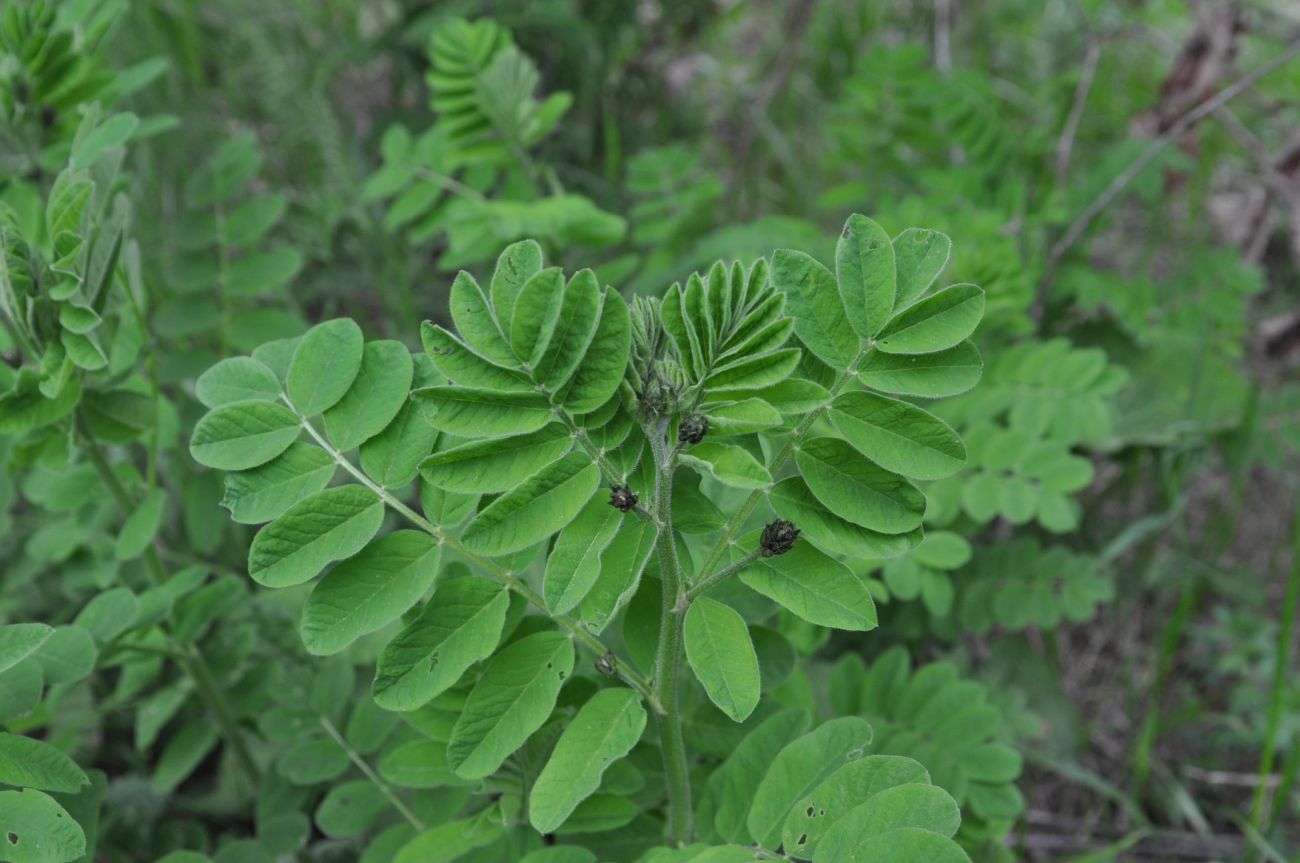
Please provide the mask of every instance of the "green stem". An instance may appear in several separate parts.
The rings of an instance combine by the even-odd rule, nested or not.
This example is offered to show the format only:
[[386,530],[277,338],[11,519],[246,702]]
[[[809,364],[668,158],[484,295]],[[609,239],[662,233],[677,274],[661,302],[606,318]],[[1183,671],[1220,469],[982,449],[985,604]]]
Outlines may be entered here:
[[1282,608],[1280,624],[1264,746],[1259,765],[1259,780],[1253,802],[1251,824],[1256,830],[1263,831],[1265,827],[1264,815],[1267,790],[1272,773],[1287,684],[1287,670],[1291,649],[1295,618],[1300,600],[1300,505],[1295,510],[1292,543],[1292,558],[1290,572]]
[[[231,709],[205,660],[194,646],[177,643],[168,635],[171,649],[177,653],[176,661],[195,684],[196,689],[215,719],[228,746],[254,789],[259,785],[260,772],[253,758]],[[127,513],[134,511],[136,504],[117,478],[99,443],[94,437],[83,432],[88,457],[112,495]],[[154,582],[159,585],[167,583],[168,575],[155,547],[151,544],[144,553],[144,559]]]
[[[469,549],[458,539],[450,535],[402,502],[356,467],[340,452],[305,418],[300,418],[303,428],[334,460],[358,481],[373,492],[390,507],[419,528],[437,539],[440,543],[481,567],[490,577],[521,596],[532,605],[547,615],[574,640],[598,658],[603,658],[611,653],[607,646],[578,621],[567,615],[550,615],[542,597],[498,563]],[[658,709],[659,704],[649,683],[645,678],[622,662],[617,662],[616,675],[647,699],[652,708]]]
[[764,555],[761,549],[756,549],[749,552],[731,564],[699,581],[685,592],[685,599],[688,604],[717,584],[747,568]]
[[[589,455],[611,485],[620,484],[626,481],[626,473],[617,470],[607,457],[604,452],[594,445],[587,434],[585,429],[578,427],[568,415],[561,411],[556,411],[559,417],[579,444]],[[639,503],[633,507],[632,512],[645,520],[658,524],[656,516]]]
[[660,633],[655,662],[655,689],[661,708],[657,719],[668,794],[668,841],[683,846],[690,842],[693,829],[689,766],[684,740],[679,700],[680,682],[678,677],[683,649],[684,612],[687,606],[684,580],[676,548],[671,509],[673,460],[665,439],[665,424],[661,422],[656,430],[647,429],[656,466],[654,497],[654,509],[659,525],[657,545],[662,594]]
[[397,812],[418,831],[422,832],[427,829],[425,824],[413,813],[393,790],[374,770],[348,742],[331,720],[318,714],[320,724],[333,741],[343,749],[349,759],[388,800]]

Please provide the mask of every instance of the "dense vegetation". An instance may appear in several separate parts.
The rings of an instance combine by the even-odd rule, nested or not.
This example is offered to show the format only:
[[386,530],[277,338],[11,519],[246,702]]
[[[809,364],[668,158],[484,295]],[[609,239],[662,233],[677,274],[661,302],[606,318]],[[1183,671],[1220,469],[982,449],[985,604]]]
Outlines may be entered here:
[[271,861],[630,863],[1293,860],[1300,854],[1300,700],[1293,632],[1300,596],[1300,314],[1300,13],[1284,0],[1184,4],[1173,0],[659,3],[636,0],[505,0],[493,3],[9,0],[0,19],[0,863]]

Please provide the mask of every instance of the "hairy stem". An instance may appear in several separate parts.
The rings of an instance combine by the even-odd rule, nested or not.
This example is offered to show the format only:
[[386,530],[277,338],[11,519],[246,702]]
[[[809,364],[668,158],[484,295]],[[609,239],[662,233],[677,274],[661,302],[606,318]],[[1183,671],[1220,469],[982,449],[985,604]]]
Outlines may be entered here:
[[[197,691],[216,721],[222,735],[253,789],[258,788],[260,773],[222,690],[203,657],[194,646],[176,643],[169,635],[168,639],[177,662],[195,685]],[[98,441],[92,436],[83,432],[88,457],[112,495],[127,514],[134,511],[136,504],[117,478]],[[144,553],[144,560],[154,582],[162,586],[168,579],[168,575],[155,546],[151,544]]]
[[662,591],[661,624],[655,664],[655,690],[661,707],[658,724],[668,795],[668,839],[671,843],[684,845],[690,842],[693,829],[691,795],[688,761],[684,741],[679,700],[680,685],[678,677],[683,646],[683,626],[686,603],[685,585],[677,553],[671,513],[673,468],[673,458],[665,439],[666,423],[660,422],[657,427],[648,431],[655,463],[654,509],[659,525],[657,547]]
[[749,552],[729,565],[700,580],[686,591],[685,598],[687,603],[691,602],[717,584],[742,571],[762,557],[763,553],[761,549],[756,549]]
[[[613,652],[580,622],[567,615],[551,615],[547,610],[544,599],[534,590],[498,563],[473,551],[398,499],[386,489],[373,481],[327,441],[313,425],[304,418],[300,418],[304,429],[333,459],[359,482],[373,492],[390,507],[420,529],[435,537],[440,543],[481,567],[488,576],[519,595],[536,608],[546,614],[577,643],[600,659]],[[625,683],[637,691],[657,710],[660,706],[648,681],[625,663],[618,662],[614,671]]]

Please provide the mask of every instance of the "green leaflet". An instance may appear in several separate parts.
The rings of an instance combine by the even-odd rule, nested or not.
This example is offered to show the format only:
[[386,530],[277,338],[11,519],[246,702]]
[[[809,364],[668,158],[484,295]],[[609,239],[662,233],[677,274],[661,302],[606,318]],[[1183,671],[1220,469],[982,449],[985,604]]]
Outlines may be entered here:
[[847,368],[858,354],[860,341],[847,317],[835,277],[827,268],[805,253],[782,249],[773,254],[772,281],[786,295],[786,308],[795,320],[795,333],[810,350],[833,368]]
[[266,587],[287,587],[312,579],[327,563],[354,555],[377,533],[383,519],[384,505],[375,493],[359,485],[346,485],[319,492],[300,501],[258,532],[249,549],[249,576]]
[[760,356],[744,358],[715,370],[705,381],[705,389],[711,393],[727,392],[765,387],[785,380],[796,368],[800,359],[800,351],[795,347],[771,352]]
[[627,304],[616,291],[605,289],[602,294],[601,310],[596,330],[585,355],[559,396],[559,400],[571,414],[581,414],[598,409],[612,397],[622,382],[627,365],[631,341],[631,328]]
[[79,766],[60,749],[36,739],[0,731],[0,783],[21,787],[74,794],[91,781]]
[[601,633],[622,607],[634,594],[655,547],[657,530],[652,523],[636,518],[625,518],[620,521],[617,532],[600,556],[597,579],[581,601],[577,613],[585,626],[595,634]]
[[82,827],[49,795],[34,789],[0,791],[0,859],[14,863],[67,863],[82,857],[86,852],[86,838]]
[[876,222],[855,213],[846,222],[837,243],[836,252],[836,277],[847,320],[857,334],[864,340],[877,335],[888,322],[895,306],[896,280],[894,250],[889,237]]
[[188,723],[169,739],[160,756],[150,781],[150,785],[154,792],[161,795],[169,794],[188,778],[217,745],[219,738],[216,727],[205,721]]
[[926,292],[947,265],[951,255],[952,242],[947,235],[931,229],[908,228],[892,240],[897,272],[897,290],[895,308],[900,310],[905,308]]
[[158,488],[154,488],[148,492],[125,521],[117,538],[114,551],[116,559],[120,561],[132,560],[144,552],[157,534],[161,524],[166,498],[165,490]]
[[293,785],[308,786],[334,780],[345,773],[350,763],[346,751],[330,738],[316,738],[297,742],[284,752],[276,763],[276,771]]
[[370,828],[376,820],[390,810],[392,804],[369,779],[359,779],[333,785],[315,811],[315,822],[325,836],[336,839],[358,836]]
[[556,832],[560,836],[599,833],[607,833],[630,824],[639,814],[637,804],[628,798],[606,793],[598,793],[589,797],[577,806],[572,814]]
[[[817,625],[852,631],[873,630],[877,624],[876,610],[868,588],[859,576],[846,566],[822,553],[805,542],[798,541],[787,553],[771,557],[761,557],[740,573],[740,578],[747,586],[775,601],[799,617]],[[758,548],[760,532],[756,531],[743,539],[740,545],[744,548]]]
[[274,519],[300,500],[325,488],[334,475],[337,465],[333,457],[319,447],[303,442],[294,442],[281,454],[267,463],[249,470],[226,473],[225,478],[225,493],[221,502],[229,510],[234,521],[245,524],[258,524]]
[[825,848],[820,857],[830,860],[852,860],[852,849],[861,844],[864,837],[876,836],[903,828],[914,828],[927,830],[948,838],[954,836],[960,825],[960,811],[954,799],[943,789],[930,784],[917,782],[899,785],[878,792],[847,813],[830,828],[823,843]]
[[324,655],[338,652],[357,638],[381,628],[395,620],[415,604],[433,584],[436,575],[439,546],[437,539],[421,531],[401,530],[386,535],[368,545],[354,556],[336,565],[315,587],[304,606],[300,629],[304,644],[311,654]]
[[929,784],[929,774],[920,763],[910,758],[891,755],[870,755],[841,767],[792,808],[783,828],[783,847],[804,857],[815,852],[820,840],[838,821],[856,807],[884,790],[912,783]]
[[560,827],[580,802],[596,791],[605,772],[611,763],[625,756],[639,740],[647,722],[647,715],[637,693],[630,689],[613,688],[600,691],[585,703],[565,729],[533,786],[529,801],[529,817],[534,828],[545,835]]
[[718,443],[706,440],[692,446],[679,455],[680,461],[729,486],[747,489],[764,489],[772,483],[771,473],[747,450],[736,445]]
[[565,284],[563,273],[559,267],[550,267],[535,274],[521,288],[512,310],[509,336],[512,350],[516,357],[531,368],[536,368],[553,336],[563,307]]
[[77,625],[63,625],[56,628],[31,656],[40,666],[46,684],[73,683],[90,675],[94,669],[98,653],[93,639],[88,631]]
[[42,623],[15,623],[17,624],[0,625],[0,672],[4,672],[18,663],[35,651],[53,634],[54,628]]
[[941,479],[960,470],[966,464],[966,449],[957,433],[939,418],[909,403],[866,392],[858,391],[839,394],[831,405],[830,417],[845,438],[864,455],[885,469],[916,479],[927,480]]
[[814,863],[970,863],[970,859],[959,845],[940,834],[927,829],[908,827],[882,832],[866,842],[851,834],[851,823],[847,818],[841,820],[844,837],[849,837],[842,840],[828,836],[822,843],[823,850],[814,857]]
[[508,490],[520,481],[563,456],[572,447],[572,435],[562,423],[555,422],[529,434],[503,438],[472,441],[434,453],[421,462],[419,472],[430,483],[446,490],[466,493],[499,492]]
[[420,462],[430,453],[437,441],[438,431],[426,421],[414,403],[408,401],[388,425],[378,434],[361,445],[359,455],[361,467],[370,478],[385,488],[400,488],[415,478]]
[[503,827],[489,818],[479,816],[447,822],[431,828],[418,835],[402,847],[392,859],[393,863],[450,863],[477,848],[490,844],[502,835]]
[[572,671],[575,657],[572,643],[566,635],[553,631],[544,631],[520,639],[496,654],[470,693],[454,726],[448,745],[448,763],[457,775],[469,779],[482,778],[492,773],[542,725],[550,714],[564,681]]
[[712,702],[736,722],[743,721],[757,705],[761,690],[758,660],[744,619],[727,605],[705,597],[698,597],[686,612],[684,627],[685,653],[692,668]]
[[[535,240],[522,240],[506,247],[497,260],[490,284],[490,296],[492,305],[496,310],[503,326],[508,328],[511,323],[511,316],[518,296],[526,282],[542,270],[543,257],[540,245]],[[457,320],[457,328],[463,333],[463,329]]]
[[782,422],[781,414],[777,409],[762,399],[750,397],[739,401],[722,403],[708,406],[705,411],[709,424],[708,434],[715,436],[750,434],[780,426]]
[[400,632],[385,646],[377,661],[373,692],[376,703],[388,710],[408,711],[418,708],[457,682],[470,666],[491,654],[498,644],[509,604],[509,595],[502,587],[484,579],[463,577],[441,582],[419,617]]
[[501,392],[452,386],[434,386],[414,390],[411,395],[428,420],[435,428],[461,437],[476,438],[523,434],[542,428],[553,419],[552,407],[542,395],[530,392]]
[[971,389],[979,380],[984,366],[978,351],[970,341],[964,341],[953,347],[936,353],[917,355],[897,355],[875,351],[870,352],[859,365],[859,380],[866,386],[889,393],[930,398],[940,398],[959,394]]
[[412,740],[387,750],[380,759],[377,766],[380,776],[392,785],[403,788],[435,788],[450,785],[459,785],[464,782],[450,772],[446,762],[446,744],[440,741],[428,740]]
[[780,844],[783,825],[794,805],[842,766],[861,757],[871,738],[871,729],[866,721],[858,717],[842,717],[827,721],[810,732],[786,745],[775,758],[754,793],[754,799],[747,818],[748,831],[762,847],[773,850]]
[[815,496],[801,477],[794,476],[781,480],[769,493],[769,502],[778,515],[795,523],[802,532],[801,536],[828,554],[841,555],[865,559],[885,559],[895,557],[916,546],[921,540],[921,528],[901,534],[881,533],[846,520],[837,515]]
[[575,518],[559,534],[547,562],[543,582],[543,594],[547,609],[553,615],[566,614],[576,606],[591,589],[601,572],[601,556],[626,516],[599,495],[590,499]]
[[562,529],[576,516],[594,492],[599,481],[599,470],[584,454],[574,453],[565,458],[546,466],[488,505],[465,528],[462,538],[467,547],[479,553],[494,556],[521,550],[542,540]]
[[917,488],[898,475],[888,472],[866,459],[847,443],[836,438],[822,437],[805,441],[796,454],[796,460],[807,484],[817,498],[832,511],[857,524],[883,533],[898,534],[910,531],[920,526],[926,507],[925,497]]
[[346,394],[360,370],[363,356],[364,338],[358,325],[350,319],[341,318],[315,325],[303,337],[293,354],[286,377],[286,391],[292,403],[302,416],[311,417],[333,406]]
[[[601,306],[600,286],[594,273],[587,268],[575,274],[567,284],[555,329],[545,349],[532,370],[533,379],[552,392],[559,390],[569,379],[585,355],[595,335]],[[521,320],[515,317],[516,324]]]
[[339,401],[324,412],[322,419],[326,436],[338,450],[345,452],[358,446],[384,429],[406,402],[413,372],[412,358],[405,346],[396,341],[382,340],[368,343],[364,346],[361,365],[351,386]]
[[508,342],[480,286],[469,273],[462,271],[457,274],[451,289],[449,302],[452,319],[458,332],[472,350],[497,366],[514,366],[516,361]]
[[273,371],[262,363],[250,357],[233,357],[219,362],[201,374],[195,383],[195,395],[205,407],[215,408],[225,404],[249,400],[278,401],[281,390],[280,384]]
[[958,284],[945,289],[914,304],[889,321],[877,338],[876,347],[882,352],[895,354],[927,354],[953,347],[971,336],[983,315],[985,303],[983,290],[972,284]]
[[198,421],[191,436],[190,450],[194,460],[205,466],[227,471],[244,470],[262,465],[284,452],[298,436],[301,429],[299,418],[284,406],[267,402],[241,402],[221,406],[209,412]]
[[776,757],[785,746],[804,734],[811,724],[811,718],[807,711],[794,708],[786,708],[768,717],[746,736],[709,778],[708,785],[716,800],[715,828],[725,841],[740,843],[753,842],[746,823],[754,792]]
[[479,355],[454,335],[441,327],[426,321],[421,325],[421,338],[425,352],[439,372],[458,385],[489,390],[526,392],[532,390],[532,384],[527,375],[512,368],[503,367]]

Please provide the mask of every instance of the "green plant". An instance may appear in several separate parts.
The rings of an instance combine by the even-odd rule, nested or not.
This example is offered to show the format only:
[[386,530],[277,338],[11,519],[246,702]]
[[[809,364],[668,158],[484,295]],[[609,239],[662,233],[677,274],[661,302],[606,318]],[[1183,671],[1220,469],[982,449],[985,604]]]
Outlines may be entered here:
[[[658,748],[662,785],[639,818],[661,818],[669,847],[708,838],[806,857],[816,835],[819,860],[847,860],[864,841],[882,859],[905,850],[958,860],[956,803],[918,765],[866,755],[872,731],[863,719],[790,719],[765,747],[784,746],[762,783],[712,795],[712,805],[749,814],[723,837],[696,819],[696,773],[708,765],[687,749],[683,720],[700,693],[735,724],[751,719],[765,688],[751,629],[780,610],[814,626],[862,632],[877,625],[867,584],[838,558],[896,554],[920,540],[926,497],[906,477],[934,479],[960,469],[966,455],[958,435],[920,406],[882,394],[930,397],[969,388],[981,363],[966,341],[982,314],[983,293],[968,284],[931,291],[949,255],[946,236],[912,230],[893,240],[868,218],[853,216],[838,242],[835,273],[801,252],[778,252],[773,263],[718,265],[655,298],[628,304],[585,269],[567,278],[528,240],[505,249],[486,287],[462,271],[450,291],[454,331],[424,323],[424,354],[413,357],[397,342],[366,341],[356,323],[342,318],[214,366],[197,381],[198,395],[211,410],[196,423],[189,447],[196,461],[227,473],[227,504],[238,521],[269,522],[252,541],[248,573],[263,586],[286,589],[318,579],[305,598],[299,630],[309,654],[332,656],[379,631],[373,697],[381,708],[434,717],[420,745],[438,765],[439,786],[474,782],[503,796],[474,798],[438,815],[404,803],[405,841],[394,860],[452,859],[452,849],[534,847],[542,834],[610,830],[638,814],[601,789],[626,755],[640,770]],[[831,371],[827,387],[790,375],[805,359]],[[770,491],[783,487],[775,520],[758,511]],[[731,515],[681,529],[688,518],[730,508]],[[677,481],[682,468],[700,475],[702,485]],[[383,533],[388,511],[405,525]],[[419,471],[419,510],[409,501]],[[328,486],[340,466],[347,482]]]

